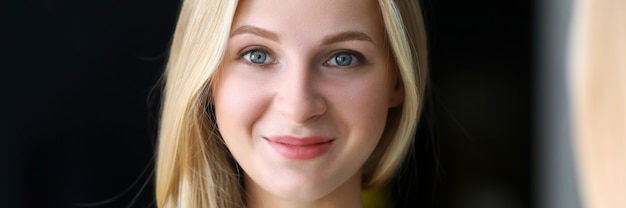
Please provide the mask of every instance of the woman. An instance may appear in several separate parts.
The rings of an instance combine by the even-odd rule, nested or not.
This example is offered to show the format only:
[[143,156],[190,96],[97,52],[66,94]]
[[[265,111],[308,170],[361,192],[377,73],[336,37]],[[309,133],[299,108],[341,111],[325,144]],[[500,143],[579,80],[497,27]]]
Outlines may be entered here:
[[416,1],[332,0],[306,1],[263,0],[233,1],[187,0],[183,4],[172,46],[166,75],[156,174],[157,204],[161,207],[361,207],[361,190],[382,185],[391,178],[409,150],[419,115],[426,76],[426,43],[420,8]]

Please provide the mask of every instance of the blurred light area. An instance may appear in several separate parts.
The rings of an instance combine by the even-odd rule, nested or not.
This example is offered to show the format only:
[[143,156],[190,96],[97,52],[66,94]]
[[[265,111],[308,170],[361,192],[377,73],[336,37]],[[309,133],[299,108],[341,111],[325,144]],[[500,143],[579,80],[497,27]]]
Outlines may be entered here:
[[537,83],[534,90],[536,98],[536,112],[534,125],[536,130],[535,164],[534,173],[535,182],[534,189],[535,207],[542,208],[581,208],[577,186],[577,182],[571,130],[571,117],[569,113],[571,107],[569,102],[570,96],[568,92],[566,59],[568,48],[568,36],[573,8],[574,0],[544,0],[537,2],[536,29],[535,40],[536,58],[536,79]]
[[610,0],[550,0],[539,2],[538,7],[536,42],[537,56],[537,86],[535,90],[537,97],[536,127],[537,131],[535,161],[535,189],[536,207],[547,208],[585,207],[590,208],[626,208],[626,117],[626,1]]
[[578,0],[574,7],[574,15],[572,19],[571,38],[568,64],[570,86],[572,98],[573,138],[578,166],[579,189],[582,197],[581,201],[585,208],[621,208],[626,207],[626,1],[620,0]]

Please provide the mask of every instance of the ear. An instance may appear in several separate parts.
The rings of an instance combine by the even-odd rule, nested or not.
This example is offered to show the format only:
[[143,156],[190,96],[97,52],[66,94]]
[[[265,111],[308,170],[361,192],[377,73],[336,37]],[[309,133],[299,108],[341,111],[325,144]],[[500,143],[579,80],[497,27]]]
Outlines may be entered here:
[[394,78],[390,81],[392,81],[392,84],[390,89],[389,104],[389,108],[393,108],[401,105],[404,101],[405,92],[404,91],[404,87],[402,81],[400,80],[400,76],[396,76],[398,72],[396,72]]
[[402,79],[402,76],[400,71],[396,64],[396,62],[390,52],[388,57],[388,63],[387,67],[388,71],[389,93],[389,103],[387,107],[392,108],[400,106],[404,101],[405,95],[405,91]]

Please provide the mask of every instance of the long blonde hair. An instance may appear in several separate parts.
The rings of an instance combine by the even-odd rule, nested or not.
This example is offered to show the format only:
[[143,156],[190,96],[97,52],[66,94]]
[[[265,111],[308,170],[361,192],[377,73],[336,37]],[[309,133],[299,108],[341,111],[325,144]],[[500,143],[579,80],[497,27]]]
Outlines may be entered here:
[[[217,131],[210,107],[210,91],[212,79],[218,68],[226,49],[231,26],[237,5],[237,0],[184,0],[172,43],[170,55],[165,75],[164,99],[162,104],[156,168],[156,198],[158,207],[245,207],[244,192],[234,160]],[[379,0],[382,15],[391,51],[400,75],[405,94],[402,106],[390,110],[386,128],[383,137],[371,157],[363,166],[363,187],[372,187],[388,181],[393,175],[412,145],[419,115],[426,82],[427,62],[425,29],[419,4],[413,0]]]

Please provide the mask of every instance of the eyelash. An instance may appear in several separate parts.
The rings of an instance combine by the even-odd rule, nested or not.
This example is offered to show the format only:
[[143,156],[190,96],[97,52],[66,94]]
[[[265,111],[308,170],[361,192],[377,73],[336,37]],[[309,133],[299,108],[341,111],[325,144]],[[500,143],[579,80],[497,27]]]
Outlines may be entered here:
[[[264,66],[270,64],[275,63],[274,56],[265,49],[260,47],[251,47],[243,50],[244,51],[240,53],[238,57],[238,60],[242,60],[247,64],[257,66]],[[254,63],[250,60],[248,59],[251,57],[247,57],[245,56],[250,56],[250,54],[257,51],[260,52],[264,53],[266,57],[264,58],[269,58],[271,62],[267,63],[259,64],[258,63]]]
[[[350,50],[340,50],[332,53],[332,55],[324,61],[323,66],[347,69],[355,67],[364,63],[364,56],[360,53]],[[274,56],[265,49],[260,47],[254,47],[248,48],[243,50],[243,52],[239,53],[238,60],[243,60],[247,64],[255,66],[264,66],[275,63]],[[342,54],[349,55],[357,59],[353,64],[347,66],[333,65],[329,64],[333,59]],[[266,57],[270,59],[270,63],[254,63],[249,59],[250,57],[246,58],[246,56],[250,56],[250,54],[257,51],[264,53]]]
[[[341,50],[339,51],[333,52],[331,56],[324,61],[324,66],[348,69],[358,66],[364,63],[365,59],[363,55],[362,54],[355,51],[349,50]],[[353,64],[346,66],[335,65],[331,65],[328,63],[332,61],[338,56],[343,54],[349,55],[351,56],[355,58],[356,58],[356,60]]]

